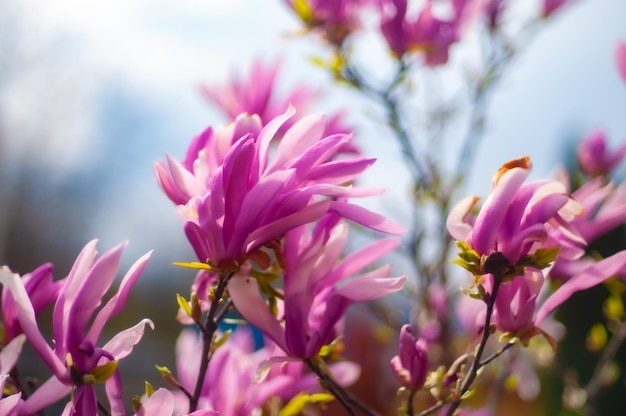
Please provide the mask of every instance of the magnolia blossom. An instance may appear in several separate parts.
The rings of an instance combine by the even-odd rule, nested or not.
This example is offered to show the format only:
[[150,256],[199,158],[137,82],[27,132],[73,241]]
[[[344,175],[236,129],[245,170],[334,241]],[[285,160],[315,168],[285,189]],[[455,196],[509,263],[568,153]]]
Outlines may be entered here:
[[418,15],[413,18],[407,18],[407,0],[381,0],[382,14],[381,30],[387,42],[389,47],[396,57],[401,58],[406,52],[417,51],[424,53],[427,66],[434,66],[447,63],[449,47],[459,39],[461,24],[463,20],[466,1],[462,0],[451,1],[454,14],[451,19],[440,19],[433,14],[433,8],[431,0],[426,1]]
[[399,337],[399,355],[394,356],[390,362],[393,371],[397,378],[403,386],[413,390],[421,388],[425,382],[428,369],[428,347],[425,341],[421,339],[417,340],[412,333],[409,325],[404,325],[401,329]]
[[325,119],[323,115],[311,115],[298,120],[285,134],[277,144],[271,157],[270,146],[278,130],[295,113],[292,107],[286,113],[274,119],[263,128],[257,116],[240,116],[230,128],[230,133],[217,135],[208,130],[193,141],[183,162],[179,163],[168,156],[168,164],[157,163],[156,170],[158,180],[166,194],[180,206],[179,211],[186,220],[185,232],[199,259],[213,265],[229,269],[236,268],[247,258],[259,259],[259,248],[280,238],[291,229],[318,219],[328,212],[334,212],[372,229],[395,233],[402,231],[402,227],[365,209],[336,199],[372,195],[380,191],[359,189],[346,185],[373,163],[374,159],[356,158],[332,159],[351,136],[342,134],[323,137]]
[[581,205],[569,196],[563,184],[553,180],[543,180],[524,183],[532,167],[530,158],[525,157],[505,163],[494,176],[491,193],[474,219],[471,213],[478,201],[478,197],[468,197],[457,204],[451,211],[447,220],[447,229],[455,240],[466,242],[479,256],[485,258],[496,252],[502,253],[511,265],[516,265],[524,256],[533,254],[540,247],[560,247],[559,255],[572,258],[580,257],[584,253],[585,241],[569,222],[582,213]]
[[[396,239],[382,239],[341,259],[347,240],[348,227],[336,214],[327,214],[311,229],[307,226],[300,226],[288,232],[285,238],[284,251],[286,266],[284,273],[284,316],[274,316],[260,293],[255,279],[245,275],[237,275],[229,283],[228,290],[237,309],[246,320],[260,329],[290,356],[300,358],[311,358],[316,356],[322,346],[332,343],[339,335],[337,326],[351,303],[380,298],[399,290],[404,286],[405,277],[388,278],[392,266],[386,265],[360,275],[356,273],[378,260],[395,248],[400,242]],[[284,326],[280,324],[284,318]]]
[[616,150],[609,150],[607,147],[607,141],[605,133],[601,130],[594,130],[587,135],[577,149],[577,160],[582,171],[591,176],[609,175],[617,165],[622,162],[626,155],[626,144],[622,145]]
[[[282,98],[277,96],[277,82],[280,69],[280,61],[265,64],[258,59],[252,63],[250,71],[247,75],[232,79],[230,83],[224,85],[204,86],[201,89],[204,96],[213,103],[232,120],[236,120],[240,114],[258,115],[261,120],[261,125],[265,125],[275,118],[283,114],[290,105],[299,109],[299,113],[285,121],[277,133],[280,138],[295,122],[301,118],[301,114],[306,114],[319,94],[304,84],[298,85]],[[343,113],[339,112],[328,118],[325,128],[324,136],[341,133],[345,134],[351,131],[342,120]],[[340,150],[346,153],[359,153],[359,150],[350,139]]]
[[97,414],[98,408],[94,383],[104,382],[113,415],[125,415],[119,374],[117,370],[117,361],[128,355],[142,336],[146,325],[152,326],[152,322],[146,318],[133,327],[119,333],[101,347],[97,346],[104,326],[109,319],[120,312],[126,303],[130,290],[144,269],[151,253],[146,254],[133,264],[123,279],[117,292],[103,307],[97,310],[116,276],[124,244],[119,245],[96,260],[96,240],[87,244],[77,258],[68,276],[64,279],[53,310],[53,347],[49,345],[39,328],[35,316],[35,308],[22,279],[6,269],[0,270],[0,282],[10,291],[15,302],[16,314],[23,332],[31,345],[54,375],[18,406],[18,414],[27,415],[35,413],[72,392],[72,400],[66,407],[64,415],[78,415]]
[[372,0],[285,0],[288,6],[292,8],[309,29],[313,30],[320,31],[329,42],[335,45],[341,45],[350,34],[360,27],[360,17],[363,7],[375,2]]
[[[285,355],[270,341],[264,347],[255,351],[254,341],[250,330],[244,327],[236,329],[225,345],[217,349],[212,357],[200,397],[199,409],[213,409],[221,415],[246,416],[259,412],[270,398],[277,398],[286,403],[301,392],[314,393],[322,391],[315,375],[307,372],[303,363],[294,361],[286,362],[279,366],[271,366],[270,358]],[[183,330],[176,344],[178,382],[189,391],[192,391],[197,378],[202,346],[201,338],[191,330]],[[358,367],[351,363],[340,363],[330,366],[335,378],[343,387],[352,384],[359,375]],[[188,400],[180,400],[178,412],[185,413]]]
[[[53,273],[54,266],[49,263],[41,266],[36,269],[31,273],[22,276],[23,285],[32,304],[35,315],[36,317],[46,307],[56,300],[62,285],[62,281],[53,281]],[[2,324],[4,328],[4,337],[2,344],[7,343],[23,332],[17,314],[17,310],[14,299],[10,291],[7,287],[3,287],[1,308],[2,316]],[[5,265],[4,268],[8,271]]]
[[214,103],[232,120],[236,119],[238,115],[245,113],[258,115],[264,125],[284,112],[290,104],[299,109],[306,108],[317,95],[305,85],[299,85],[283,98],[276,98],[276,82],[281,64],[277,61],[271,64],[265,64],[257,59],[252,64],[247,77],[242,76],[232,79],[230,83],[222,86],[203,86],[201,90],[205,97]]

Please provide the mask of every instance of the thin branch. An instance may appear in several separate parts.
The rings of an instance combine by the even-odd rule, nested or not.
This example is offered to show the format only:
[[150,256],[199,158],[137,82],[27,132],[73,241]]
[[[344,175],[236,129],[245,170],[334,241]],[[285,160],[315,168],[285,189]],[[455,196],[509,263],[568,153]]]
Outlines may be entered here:
[[189,405],[190,412],[196,411],[208,368],[209,362],[211,358],[210,353],[214,335],[218,327],[220,321],[223,317],[227,308],[228,302],[221,310],[222,314],[217,312],[229,281],[235,273],[231,272],[226,275],[219,278],[209,310],[204,325],[198,325],[203,335],[203,343],[200,367],[194,390]]
[[603,351],[594,370],[594,372],[585,389],[587,396],[587,402],[586,406],[590,413],[597,398],[598,393],[602,390],[603,386],[602,377],[606,367],[614,358],[623,342],[626,338],[626,321],[622,321],[617,330],[613,335],[606,347]]
[[414,411],[413,408],[413,404],[414,398],[418,390],[416,389],[414,389],[409,392],[409,395],[407,399],[407,414],[410,416],[412,416]]
[[502,278],[498,276],[494,276],[494,283],[492,293],[491,293],[487,302],[487,310],[481,340],[469,370],[465,377],[460,389],[457,393],[457,398],[451,402],[450,406],[446,412],[446,416],[452,416],[457,408],[459,407],[463,396],[471,387],[478,374],[478,372],[482,366],[481,363],[482,354],[483,354],[488,340],[490,336],[489,330],[497,294]]
[[379,414],[360,401],[341,386],[335,381],[331,374],[326,373],[320,365],[312,359],[304,360],[307,365],[319,378],[324,384],[329,391],[340,403],[351,416],[357,416],[353,408],[354,406],[364,414],[368,416],[380,416]]

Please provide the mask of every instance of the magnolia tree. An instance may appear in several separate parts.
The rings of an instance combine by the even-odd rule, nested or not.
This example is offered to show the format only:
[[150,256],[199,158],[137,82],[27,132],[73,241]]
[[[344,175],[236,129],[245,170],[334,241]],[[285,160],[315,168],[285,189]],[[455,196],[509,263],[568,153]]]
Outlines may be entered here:
[[[98,256],[95,240],[86,245],[65,278],[55,279],[51,263],[21,277],[2,266],[2,349],[0,353],[1,415],[45,414],[46,407],[65,402],[63,415],[286,415],[322,413],[330,407],[343,414],[459,415],[509,413],[504,398],[513,394],[526,401],[534,401],[541,391],[537,351],[542,351],[543,365],[559,378],[569,370],[555,362],[566,328],[552,314],[574,294],[604,283],[611,293],[603,311],[606,319],[589,334],[600,356],[592,376],[583,383],[574,377],[560,390],[558,408],[593,415],[601,392],[618,378],[613,362],[626,331],[619,278],[626,277],[626,249],[602,257],[588,246],[626,222],[626,185],[616,183],[611,174],[626,155],[626,146],[609,150],[603,131],[592,131],[578,146],[578,171],[568,173],[562,169],[555,177],[529,181],[532,163],[528,155],[504,162],[493,176],[490,195],[463,197],[462,186],[483,130],[485,100],[529,32],[548,22],[567,0],[543,0],[528,19],[511,29],[513,1],[446,0],[447,14],[438,13],[430,0],[408,4],[406,0],[289,0],[285,3],[303,23],[306,34],[326,45],[327,55],[317,61],[336,83],[378,106],[388,125],[388,139],[398,143],[413,183],[411,224],[402,225],[358,205],[358,198],[370,198],[382,192],[359,182],[359,176],[376,161],[363,153],[341,114],[309,114],[318,93],[303,84],[282,95],[278,91],[280,63],[255,62],[248,74],[221,86],[205,86],[202,93],[232,120],[226,125],[207,128],[192,140],[182,161],[168,155],[154,164],[158,184],[175,206],[196,259],[184,259],[175,265],[196,270],[190,293],[162,300],[179,303],[178,321],[184,326],[175,346],[176,370],[157,367],[154,380],[130,403],[125,403],[118,361],[129,356],[152,321],[146,318],[109,339],[100,339],[108,319],[124,310],[130,291],[143,272],[151,252],[138,259],[126,273],[112,298],[103,299],[117,276],[124,243]],[[486,51],[481,73],[466,85],[470,98],[467,132],[457,143],[459,159],[454,165],[428,149],[445,138],[456,117],[439,115],[438,128],[415,134],[409,118],[435,116],[435,109],[411,109],[416,72],[449,66],[449,51],[469,39],[468,33],[477,34]],[[344,335],[354,321],[345,315],[352,304],[371,301],[398,343],[385,336],[370,341],[394,345],[396,352],[382,374],[360,373],[366,363],[343,359],[365,346],[347,341]],[[354,51],[365,31],[379,35],[387,47],[392,76],[377,79]],[[51,373],[50,379],[36,385],[26,383],[15,367],[24,343],[28,343]],[[375,377],[379,384],[393,382],[397,393],[372,401],[381,390],[360,394],[349,387],[364,377]],[[400,277],[385,260],[391,251],[407,257],[412,268]],[[41,333],[38,320],[40,312],[52,305],[52,340]],[[616,67],[626,83],[626,44],[616,41]],[[355,228],[368,231],[365,243],[350,243],[349,233]],[[392,303],[404,305],[404,313],[390,313]],[[398,302],[377,301],[390,296]],[[226,330],[225,321],[238,322]]]

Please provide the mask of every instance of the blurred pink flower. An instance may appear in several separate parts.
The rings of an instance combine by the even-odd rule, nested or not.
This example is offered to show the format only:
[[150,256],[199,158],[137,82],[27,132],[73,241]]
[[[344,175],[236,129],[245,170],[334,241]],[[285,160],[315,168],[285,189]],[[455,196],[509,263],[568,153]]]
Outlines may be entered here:
[[[141,339],[146,325],[152,326],[152,322],[146,318],[133,327],[119,333],[101,348],[96,346],[104,326],[109,319],[120,312],[126,303],[130,290],[146,266],[150,253],[146,254],[133,264],[122,281],[117,293],[101,308],[96,312],[104,295],[109,289],[117,273],[124,244],[119,245],[96,260],[95,240],[87,244],[78,256],[60,291],[53,310],[53,331],[54,347],[50,346],[38,328],[33,304],[25,287],[24,281],[16,274],[11,273],[6,269],[0,270],[0,282],[12,293],[19,322],[29,342],[54,375],[44,383],[19,406],[18,414],[23,415],[35,413],[72,392],[72,399],[66,408],[66,415],[96,414],[98,410],[94,383],[104,382],[113,415],[125,415],[121,394],[121,383],[115,362],[129,354],[136,343]],[[109,365],[112,369],[104,379],[99,378],[97,369]]]
[[259,59],[252,63],[248,77],[243,76],[232,79],[230,83],[224,85],[210,86],[202,86],[201,91],[205,97],[213,103],[232,120],[243,113],[258,115],[261,119],[262,124],[266,124],[286,111],[290,104],[296,108],[303,110],[308,107],[315,98],[317,94],[304,85],[299,85],[284,97],[278,98],[276,92],[277,88],[276,84],[280,67],[280,61],[269,64],[263,64]]
[[625,159],[626,155],[626,144],[622,145],[616,150],[610,151],[607,147],[607,141],[605,133],[601,130],[592,130],[583,140],[577,148],[577,159],[580,167],[583,172],[592,176],[609,175],[615,167]]
[[[392,267],[388,265],[359,275],[354,275],[381,258],[395,248],[400,241],[393,239],[380,240],[341,259],[342,254],[346,246],[348,227],[336,214],[326,214],[316,225],[312,232],[305,224],[288,232],[285,238],[284,251],[287,266],[284,272],[284,316],[276,317],[271,313],[265,299],[261,296],[256,280],[244,275],[235,276],[229,283],[228,290],[237,309],[246,320],[260,329],[290,356],[300,358],[311,358],[317,355],[321,347],[334,341],[338,337],[337,327],[351,303],[381,298],[399,290],[404,286],[405,277],[388,278]],[[284,317],[284,326],[280,323]]]
[[565,5],[565,4],[569,2],[569,0],[543,0],[542,9],[542,15],[543,17],[547,17],[551,15],[558,9]]
[[[323,391],[314,374],[307,372],[305,365],[301,362],[291,361],[284,362],[280,365],[272,366],[270,361],[277,357],[284,357],[284,352],[268,341],[265,347],[255,350],[251,331],[245,327],[239,327],[232,334],[226,344],[216,350],[212,358],[200,397],[199,407],[205,409],[213,409],[221,415],[238,416],[247,416],[260,411],[265,403],[272,397],[279,397],[284,404],[301,392],[315,393]],[[176,344],[178,382],[189,391],[192,390],[197,376],[202,348],[202,342],[199,336],[190,330],[183,330]],[[345,362],[330,366],[336,379],[343,387],[352,384],[359,375],[358,367],[351,363]],[[187,400],[180,410],[184,414]]]
[[615,62],[620,75],[626,83],[626,42],[622,41],[619,41],[616,46],[615,51]]
[[381,30],[387,42],[389,47],[396,57],[400,58],[407,52],[419,51],[423,53],[427,66],[434,66],[444,64],[448,61],[448,54],[450,46],[459,39],[461,26],[464,16],[466,0],[456,0],[451,2],[454,10],[454,15],[451,19],[445,20],[437,18],[433,13],[431,0],[426,1],[418,16],[411,19],[407,17],[407,0],[381,0],[382,14]]
[[428,370],[428,346],[423,339],[417,340],[412,333],[409,325],[404,325],[401,329],[399,337],[399,355],[394,356],[390,362],[393,371],[397,378],[403,386],[411,390],[415,390],[421,388],[424,384]]
[[314,30],[322,33],[326,40],[332,44],[338,46],[342,45],[345,40],[351,33],[360,28],[361,24],[361,15],[364,8],[377,0],[285,0],[288,6],[293,9],[309,30]]
[[394,233],[402,232],[403,228],[397,224],[362,208],[336,199],[341,198],[367,196],[377,194],[379,190],[353,188],[347,185],[372,164],[375,159],[355,158],[332,159],[349,139],[350,135],[340,134],[323,137],[325,119],[323,115],[311,115],[298,120],[286,133],[270,153],[270,147],[279,128],[295,113],[292,108],[262,128],[257,116],[240,116],[231,127],[231,133],[217,135],[208,130],[193,141],[183,162],[179,163],[169,157],[167,165],[158,161],[155,168],[159,183],[167,195],[180,206],[179,211],[186,220],[185,232],[200,261],[231,270],[248,257],[259,253],[257,249],[273,240],[282,238],[286,232],[300,225],[315,221],[328,212],[333,212],[372,229]]

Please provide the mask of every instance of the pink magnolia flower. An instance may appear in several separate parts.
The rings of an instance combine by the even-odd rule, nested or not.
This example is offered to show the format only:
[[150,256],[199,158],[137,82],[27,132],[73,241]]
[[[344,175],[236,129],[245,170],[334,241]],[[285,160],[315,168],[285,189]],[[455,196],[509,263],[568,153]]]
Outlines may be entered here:
[[401,232],[402,227],[365,209],[336,199],[372,195],[379,191],[354,188],[345,185],[370,166],[375,159],[355,158],[332,159],[351,136],[341,134],[323,137],[325,120],[323,115],[307,116],[297,121],[277,144],[271,159],[270,146],[279,128],[295,113],[291,107],[286,113],[276,118],[262,128],[258,117],[240,116],[231,127],[233,134],[217,136],[207,131],[194,140],[182,164],[168,157],[168,164],[157,163],[156,170],[158,180],[167,195],[177,204],[187,204],[179,210],[186,219],[185,232],[199,259],[219,267],[231,268],[245,259],[258,253],[258,248],[280,238],[289,230],[318,219],[327,212],[333,212],[372,229],[395,233]]
[[427,66],[434,66],[447,63],[448,57],[448,52],[451,45],[458,40],[466,2],[465,0],[457,0],[452,2],[454,13],[453,19],[447,20],[439,19],[433,13],[431,0],[425,3],[418,16],[411,18],[407,18],[407,0],[381,0],[382,10],[381,30],[391,50],[397,58],[401,58],[406,52],[419,51],[424,53]]
[[[306,225],[295,228],[286,234],[284,248],[286,267],[284,274],[284,316],[275,316],[271,313],[265,299],[261,296],[256,280],[246,275],[237,275],[229,283],[228,290],[236,308],[246,320],[261,330],[289,355],[298,358],[311,358],[316,356],[322,346],[332,343],[338,336],[337,327],[351,303],[380,298],[400,290],[404,284],[405,277],[388,278],[392,266],[387,265],[363,274],[355,275],[362,269],[377,261],[396,247],[400,241],[393,239],[380,240],[341,259],[347,240],[348,226],[335,214],[326,214],[316,225],[312,232]],[[284,326],[280,324],[284,317]]]
[[340,46],[349,35],[361,26],[360,18],[363,8],[373,2],[372,0],[286,0],[287,5],[292,8],[310,30],[320,31],[329,42],[334,45]]
[[524,184],[532,166],[530,158],[525,157],[505,163],[494,176],[491,193],[474,219],[471,212],[478,201],[478,197],[468,197],[457,204],[451,211],[447,220],[447,229],[455,240],[465,242],[482,258],[486,258],[493,253],[500,251],[511,265],[516,265],[524,256],[533,254],[540,247],[560,247],[559,255],[571,258],[578,258],[584,253],[585,241],[569,222],[583,211],[581,205],[568,195],[564,186],[557,181],[551,180],[534,181]]
[[421,388],[424,384],[428,370],[428,345],[423,339],[417,340],[412,333],[409,325],[404,325],[401,329],[399,337],[399,355],[394,356],[390,362],[393,371],[397,378],[403,386],[409,389],[414,390]]
[[620,75],[626,83],[626,42],[622,41],[619,41],[616,46],[615,51],[615,62]]
[[0,281],[11,293],[15,301],[16,313],[21,327],[29,342],[54,375],[42,385],[19,406],[18,415],[33,414],[72,392],[72,401],[66,406],[66,415],[97,414],[98,408],[94,383],[104,382],[113,415],[124,415],[125,411],[121,396],[121,384],[116,362],[129,354],[136,343],[141,339],[146,325],[152,326],[151,320],[145,319],[136,325],[118,334],[102,347],[97,346],[101,333],[106,322],[124,308],[130,290],[142,272],[150,256],[146,254],[133,264],[123,279],[117,293],[101,308],[96,312],[104,295],[110,287],[116,275],[124,244],[119,245],[96,260],[95,240],[86,245],[77,258],[71,271],[63,283],[53,310],[53,329],[54,347],[50,346],[38,328],[33,304],[27,293],[24,282],[19,276],[3,269],[0,275]]
[[[6,382],[9,378],[9,374],[15,365],[21,353],[22,348],[27,338],[22,334],[20,334],[13,338],[4,346],[0,352],[0,391],[3,392],[3,397],[0,401],[0,415],[15,415],[21,398],[22,393],[20,392],[8,395],[5,386]],[[0,271],[0,273],[6,273],[6,271]]]
[[[264,347],[255,351],[253,338],[249,329],[240,326],[233,333],[225,345],[217,349],[212,358],[200,397],[199,408],[212,409],[222,415],[247,416],[259,412],[269,399],[275,397],[285,403],[301,392],[315,393],[322,390],[314,374],[307,373],[303,363],[294,361],[286,362],[279,366],[271,366],[268,362],[272,357],[285,356],[283,352],[270,342]],[[183,330],[176,344],[178,382],[190,392],[193,388],[199,368],[198,362],[202,349],[201,338],[191,330]],[[330,366],[336,379],[341,385],[347,386],[355,381],[359,373],[357,367],[351,363]],[[179,409],[183,414],[186,410],[186,404]]]
[[299,109],[305,109],[316,98],[316,94],[306,86],[299,85],[283,98],[277,98],[276,93],[276,83],[280,67],[279,60],[269,65],[257,60],[252,63],[250,71],[247,77],[240,77],[232,79],[230,83],[222,86],[202,86],[201,91],[206,98],[214,103],[232,120],[236,119],[239,114],[246,113],[251,115],[256,114],[260,117],[263,124],[267,124],[273,119],[282,114],[288,108],[290,104]]
[[[35,316],[38,316],[41,311],[50,304],[55,301],[61,288],[62,282],[58,281],[54,282],[52,273],[54,266],[48,263],[41,266],[36,269],[31,273],[22,276],[23,284],[34,309]],[[2,344],[7,343],[23,332],[18,319],[15,301],[9,290],[3,286],[1,307],[2,315],[2,322],[4,329],[4,337]]]
[[594,130],[585,137],[577,149],[577,160],[582,171],[589,175],[594,176],[608,175],[626,157],[626,144],[622,145],[615,151],[610,151],[607,147],[607,142],[605,133],[601,130]]
[[[248,75],[232,79],[230,83],[223,85],[200,87],[203,95],[229,117],[230,120],[235,120],[240,114],[258,115],[261,120],[261,125],[265,125],[275,118],[281,115],[291,106],[298,108],[301,114],[307,114],[319,93],[302,84],[295,87],[283,97],[279,97],[276,91],[279,90],[277,83],[280,67],[280,60],[270,64],[265,64],[258,60],[252,63],[251,69]],[[346,134],[351,131],[342,120],[344,114],[340,112],[329,118],[324,131],[325,136],[341,133]],[[300,118],[300,114],[296,114],[284,122],[277,134],[281,136]],[[350,141],[341,148],[343,153],[359,153],[359,149]]]

